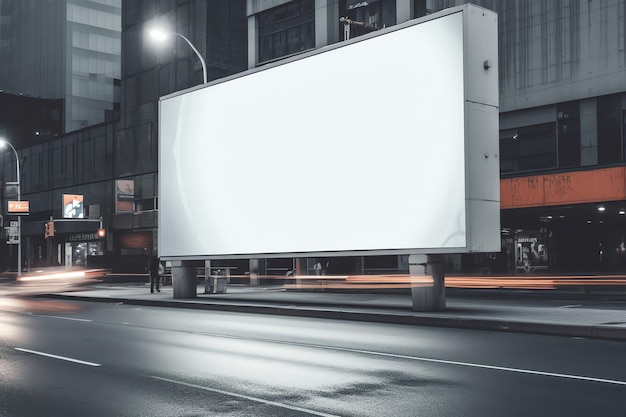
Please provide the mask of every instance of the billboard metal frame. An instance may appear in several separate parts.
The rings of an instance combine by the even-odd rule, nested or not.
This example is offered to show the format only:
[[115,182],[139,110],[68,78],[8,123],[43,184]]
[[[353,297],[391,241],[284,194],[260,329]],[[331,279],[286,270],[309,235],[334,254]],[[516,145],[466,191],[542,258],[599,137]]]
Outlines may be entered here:
[[[410,21],[337,44],[324,47],[218,80],[161,97],[159,103],[159,191],[160,205],[158,217],[159,229],[159,255],[166,260],[240,259],[315,256],[351,256],[493,252],[500,250],[500,200],[499,177],[498,105],[498,61],[497,16],[495,12],[470,4],[466,4]],[[314,250],[278,252],[210,253],[173,253],[169,250],[161,251],[162,247],[170,248],[177,243],[162,241],[166,237],[161,232],[175,213],[162,209],[169,206],[163,203],[169,196],[161,176],[164,158],[172,157],[162,147],[163,104],[169,100],[208,89],[264,71],[268,71],[349,46],[381,37],[455,14],[462,14],[463,115],[464,153],[464,224],[462,228],[465,238],[465,244],[447,247],[388,248],[344,250]],[[426,66],[429,57],[422,56]],[[407,189],[407,193],[420,191]],[[189,232],[203,233],[196,229]],[[407,97],[409,106],[411,97]]]

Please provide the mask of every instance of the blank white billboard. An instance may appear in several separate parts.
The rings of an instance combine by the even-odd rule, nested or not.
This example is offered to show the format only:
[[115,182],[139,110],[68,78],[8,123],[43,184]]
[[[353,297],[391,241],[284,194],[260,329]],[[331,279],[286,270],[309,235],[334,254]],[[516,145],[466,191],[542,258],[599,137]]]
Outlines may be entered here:
[[[421,24],[412,23],[286,62],[263,68],[195,90],[160,99],[159,198],[159,256],[184,259],[273,256],[319,253],[342,255],[350,253],[441,253],[499,250],[499,185],[497,113],[497,25],[472,24],[467,11],[475,12],[477,20],[485,19],[485,10],[471,5],[433,16]],[[487,72],[487,58],[496,66],[484,80],[470,79],[467,67],[468,46],[475,43],[478,48],[487,48],[478,63],[481,71]],[[472,87],[481,94],[495,89],[495,98],[472,100],[468,95]],[[471,41],[469,26],[486,33]],[[480,124],[471,124],[472,114],[479,114]],[[494,36],[495,46],[481,38]],[[489,83],[483,88],[469,83]],[[489,11],[490,23],[496,16]]]

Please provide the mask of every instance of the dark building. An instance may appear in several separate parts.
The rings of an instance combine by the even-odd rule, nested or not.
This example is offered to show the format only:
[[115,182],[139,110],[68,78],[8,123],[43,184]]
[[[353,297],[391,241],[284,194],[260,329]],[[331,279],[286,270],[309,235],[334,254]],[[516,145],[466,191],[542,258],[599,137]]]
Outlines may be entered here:
[[63,131],[63,116],[64,106],[63,99],[45,99],[0,93],[0,137],[9,138],[14,147],[20,148],[41,143],[62,135]]

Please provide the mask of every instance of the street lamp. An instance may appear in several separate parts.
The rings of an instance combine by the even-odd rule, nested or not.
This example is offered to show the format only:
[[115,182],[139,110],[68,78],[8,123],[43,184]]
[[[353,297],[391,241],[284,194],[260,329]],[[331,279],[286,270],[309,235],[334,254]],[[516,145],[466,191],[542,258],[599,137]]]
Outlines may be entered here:
[[195,53],[199,59],[202,65],[203,73],[203,81],[205,85],[207,82],[207,72],[206,65],[205,61],[202,56],[196,48],[190,41],[190,40],[183,35],[179,33],[173,32],[166,32],[156,28],[154,28],[148,31],[149,35],[156,41],[162,42],[172,35],[178,36],[182,38],[192,49]]
[[[16,150],[13,145],[4,138],[0,137],[0,149],[8,145],[13,151],[16,159],[17,191],[17,200],[21,202],[20,177],[20,167],[19,156]],[[18,223],[18,263],[17,276],[20,276],[22,268],[21,263],[21,217],[18,213],[17,217]]]

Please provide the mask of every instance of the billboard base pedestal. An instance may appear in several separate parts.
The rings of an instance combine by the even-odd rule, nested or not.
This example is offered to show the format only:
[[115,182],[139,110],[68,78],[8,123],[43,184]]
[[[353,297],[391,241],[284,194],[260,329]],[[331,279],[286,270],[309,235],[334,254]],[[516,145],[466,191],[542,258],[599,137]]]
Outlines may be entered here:
[[[444,310],[446,306],[445,293],[445,287],[443,261],[442,257],[438,255],[409,255],[409,268],[410,274],[415,282],[411,289],[413,311],[435,311]],[[432,285],[423,283],[425,278],[430,278],[432,275]]]

